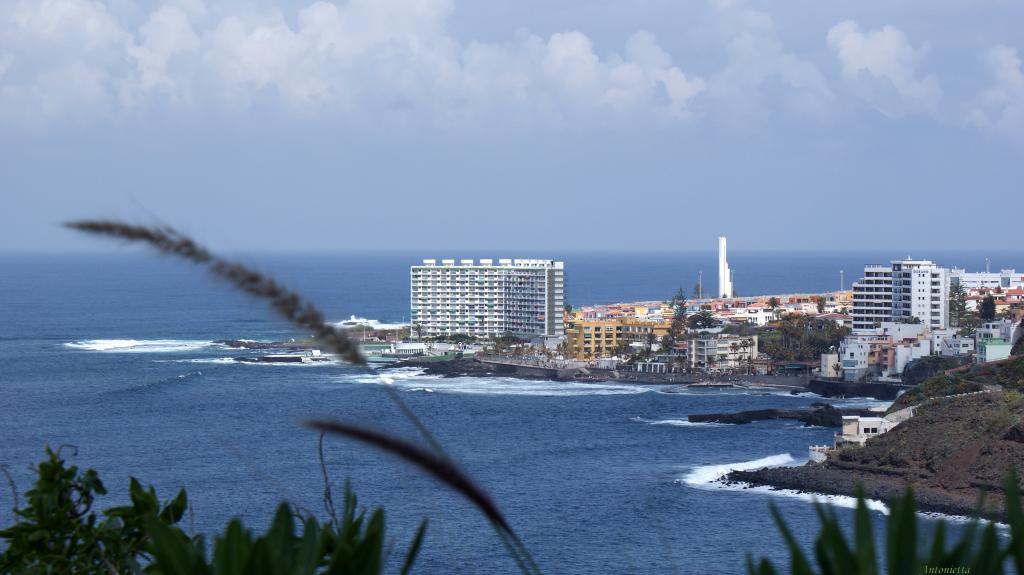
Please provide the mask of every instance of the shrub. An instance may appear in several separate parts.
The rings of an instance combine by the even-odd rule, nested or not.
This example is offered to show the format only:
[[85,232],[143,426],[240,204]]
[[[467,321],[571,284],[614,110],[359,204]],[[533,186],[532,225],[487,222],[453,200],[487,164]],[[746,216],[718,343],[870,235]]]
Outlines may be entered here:
[[[367,519],[365,510],[358,510],[356,496],[346,487],[342,516],[322,523],[314,517],[301,517],[292,505],[280,503],[269,529],[262,536],[255,536],[237,518],[229,522],[221,534],[215,535],[210,558],[203,536],[189,536],[177,525],[188,507],[187,493],[181,489],[176,497],[161,506],[153,488],[143,489],[139,481],[132,477],[129,489],[130,505],[111,508],[99,514],[92,509],[96,496],[108,493],[95,470],[66,465],[59,452],[46,447],[46,459],[36,467],[37,477],[34,487],[27,494],[27,506],[15,510],[16,524],[0,532],[7,549],[0,556],[0,573],[24,574],[35,573],[153,573],[171,575],[214,575],[256,573],[302,575],[317,573],[368,575],[382,573],[385,557],[384,511],[376,508]],[[427,524],[424,520],[406,554],[400,573],[409,572],[421,545]],[[334,508],[328,491],[325,495],[328,509]],[[297,534],[296,521],[302,529]]]
[[[791,559],[790,572],[796,575],[878,575],[882,573],[893,575],[915,575],[929,573],[969,573],[973,575],[995,575],[1011,572],[1024,573],[1024,520],[1016,475],[1011,473],[1005,481],[1005,508],[1011,536],[1005,540],[1000,540],[993,522],[980,529],[978,519],[973,520],[959,539],[950,548],[945,541],[945,524],[940,521],[927,548],[918,548],[919,519],[916,514],[913,496],[909,488],[903,498],[893,503],[887,522],[887,532],[883,560],[879,559],[875,545],[874,526],[863,495],[858,496],[855,514],[852,545],[845,536],[833,509],[818,503],[817,508],[821,528],[815,541],[813,556],[809,557],[800,546],[777,509],[773,505],[772,514],[790,552]],[[748,574],[753,575],[773,575],[780,573],[768,559],[762,559],[756,563],[748,556]],[[1013,570],[1007,570],[1007,563],[1012,563]]]

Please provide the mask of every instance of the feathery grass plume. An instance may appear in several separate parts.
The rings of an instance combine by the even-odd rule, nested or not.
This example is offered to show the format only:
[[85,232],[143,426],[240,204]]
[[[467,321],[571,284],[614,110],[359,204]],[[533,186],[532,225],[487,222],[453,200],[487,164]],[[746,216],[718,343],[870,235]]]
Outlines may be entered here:
[[285,288],[272,278],[242,265],[215,256],[207,249],[179,231],[167,226],[155,227],[136,226],[114,221],[100,220],[82,220],[65,223],[66,227],[88,233],[147,244],[164,254],[173,255],[206,267],[213,275],[232,284],[237,288],[256,297],[269,300],[273,308],[294,324],[311,331],[316,339],[348,362],[358,365],[367,365],[356,344],[342,331],[327,323],[319,309],[296,293]]
[[488,495],[448,459],[405,440],[380,432],[344,422],[321,420],[308,420],[303,425],[321,432],[346,436],[369,444],[391,453],[419,467],[464,495],[490,520],[506,531],[512,532],[511,527]]
[[539,569],[521,541],[489,495],[475,483],[444,454],[430,451],[407,441],[384,433],[344,422],[321,420],[304,421],[304,425],[323,433],[331,433],[358,440],[393,454],[425,471],[464,496],[489,519],[519,567],[525,573],[540,573]]
[[[162,253],[179,257],[205,267],[209,272],[240,290],[271,302],[272,307],[297,326],[311,330],[317,340],[347,361],[366,368],[372,373],[358,347],[344,332],[326,323],[321,312],[297,293],[286,289],[272,278],[237,263],[220,258],[184,234],[168,226],[153,227],[139,226],[106,220],[82,220],[65,223],[68,228],[97,235],[147,244]],[[422,422],[394,390],[385,384],[386,393],[423,436],[433,452],[413,444],[372,430],[337,422],[310,422],[306,424],[323,432],[335,433],[366,442],[415,464],[468,498],[489,520],[521,571],[525,573],[540,573],[539,569],[526,548],[489,496],[455,465]],[[334,504],[331,500],[327,504],[329,513]],[[321,449],[321,470],[325,473]]]

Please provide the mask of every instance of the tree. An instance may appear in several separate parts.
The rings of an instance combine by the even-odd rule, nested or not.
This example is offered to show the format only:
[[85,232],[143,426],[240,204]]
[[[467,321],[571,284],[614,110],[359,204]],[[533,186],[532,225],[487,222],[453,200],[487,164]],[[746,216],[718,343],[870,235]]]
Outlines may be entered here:
[[680,287],[669,302],[670,307],[673,309],[673,317],[668,334],[661,339],[661,351],[669,351],[682,336],[686,327],[685,321],[686,315],[686,298],[683,289]]
[[646,345],[641,355],[646,358],[650,358],[654,349],[654,345],[657,340],[656,334],[652,331],[648,332],[645,341]]
[[662,352],[667,352],[671,350],[674,344],[673,338],[671,333],[667,333],[661,337],[659,350]]
[[685,293],[682,287],[679,287],[676,293],[675,293],[670,301],[670,305],[674,308],[681,306],[685,306],[686,296],[685,298]]
[[979,308],[979,315],[983,321],[991,321],[995,319],[996,312],[995,299],[991,294],[985,297],[982,301]]
[[826,302],[826,298],[822,295],[817,296],[816,304],[818,313],[821,314],[825,312]]
[[773,296],[768,299],[767,305],[773,310],[774,310],[779,307],[780,303],[781,303],[778,297]]
[[682,355],[677,355],[674,361],[677,365],[677,371],[682,372],[686,371],[687,365],[686,358]]
[[850,332],[849,328],[841,327],[835,322],[825,319],[803,316],[791,316],[780,320],[775,329],[762,331],[757,347],[776,361],[809,361],[819,359],[821,354],[838,345]]
[[690,329],[707,329],[717,327],[720,323],[713,315],[710,311],[705,310],[692,315],[687,318],[687,324]]
[[950,289],[949,306],[950,323],[954,327],[961,327],[968,313],[966,305],[966,291],[961,283],[958,281],[953,283]]

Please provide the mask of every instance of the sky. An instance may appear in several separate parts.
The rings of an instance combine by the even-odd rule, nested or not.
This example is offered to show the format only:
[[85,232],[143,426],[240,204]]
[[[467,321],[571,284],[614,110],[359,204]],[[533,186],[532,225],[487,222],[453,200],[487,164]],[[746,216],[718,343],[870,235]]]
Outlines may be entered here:
[[253,1],[0,0],[0,251],[93,251],[113,248],[62,229],[59,222],[81,218],[117,218],[139,223],[173,225],[217,249],[262,251],[445,250],[713,250],[716,235],[728,235],[731,250],[898,250],[1014,248],[1020,240],[1024,154],[1024,3],[1018,0],[928,1],[582,0],[445,0]]

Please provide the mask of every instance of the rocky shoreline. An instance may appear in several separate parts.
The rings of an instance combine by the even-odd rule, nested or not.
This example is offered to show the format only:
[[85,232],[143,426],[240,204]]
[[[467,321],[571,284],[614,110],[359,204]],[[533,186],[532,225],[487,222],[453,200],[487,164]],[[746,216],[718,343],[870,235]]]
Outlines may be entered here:
[[412,358],[403,360],[380,368],[385,369],[412,367],[423,369],[425,374],[446,377],[512,377],[521,379],[588,382],[605,382],[628,383],[644,385],[682,385],[733,387],[748,387],[755,386],[770,387],[797,393],[806,391],[807,377],[780,376],[738,375],[702,376],[690,374],[662,374],[592,368],[567,368],[507,364],[481,360],[474,357],[452,359]]
[[971,517],[977,513],[979,494],[986,492],[986,506],[980,515],[997,520],[1004,520],[1002,484],[1011,468],[1019,474],[1024,467],[1024,422],[1024,401],[1017,395],[994,391],[937,399],[919,407],[916,415],[885,434],[869,439],[863,447],[847,447],[830,452],[825,462],[747,471],[732,471],[723,478],[724,484],[761,486],[807,493],[854,496],[862,491],[866,498],[888,501],[903,496],[908,487],[912,488],[919,511]]
[[[720,481],[724,484],[741,487],[765,486],[777,490],[789,490],[804,494],[831,495],[856,497],[861,492],[866,499],[882,501],[887,503],[903,496],[909,484],[903,477],[874,473],[868,473],[817,466],[813,464],[795,467],[770,468],[748,471],[732,471]],[[913,485],[915,502],[918,511],[968,517],[976,515],[977,510],[977,494],[930,486]],[[1002,519],[1001,512],[991,509],[985,515],[991,518]]]

